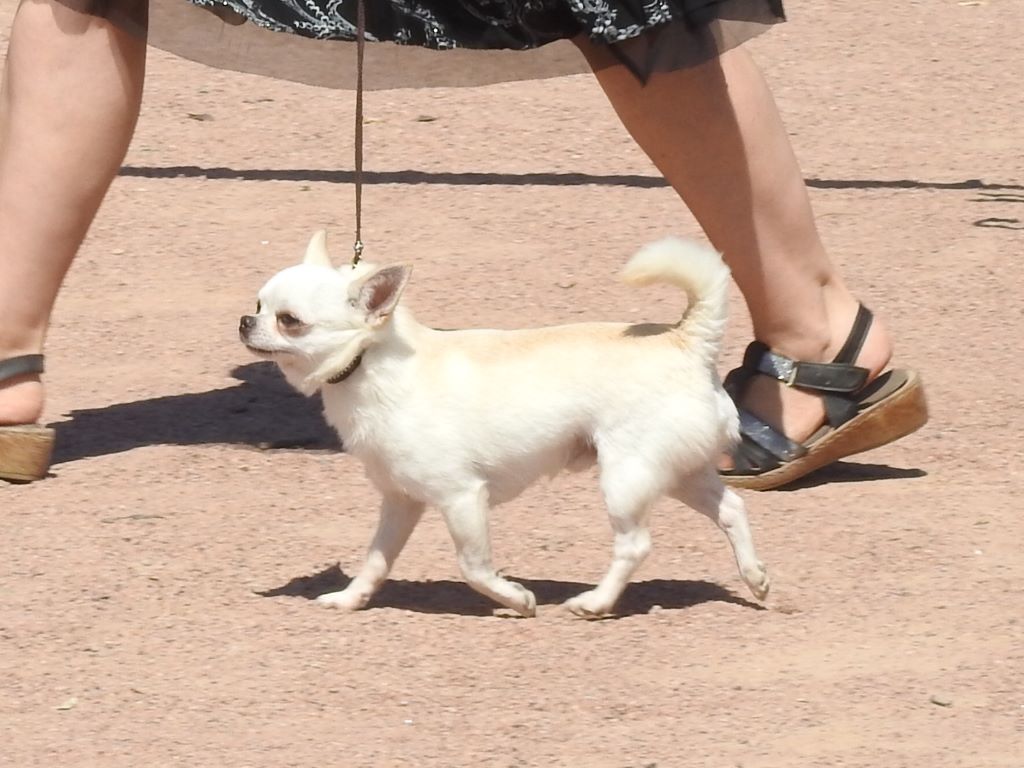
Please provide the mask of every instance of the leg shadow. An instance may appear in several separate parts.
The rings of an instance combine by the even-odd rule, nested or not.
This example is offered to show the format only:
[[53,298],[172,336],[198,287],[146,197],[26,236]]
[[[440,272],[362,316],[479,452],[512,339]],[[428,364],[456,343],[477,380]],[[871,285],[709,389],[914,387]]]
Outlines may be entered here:
[[898,468],[887,465],[858,463],[839,461],[822,468],[787,485],[774,489],[775,491],[786,492],[800,490],[828,484],[865,482],[892,479],[905,479],[926,477],[928,473],[920,468]]
[[[435,581],[388,580],[371,601],[369,608],[393,608],[419,613],[489,616],[498,608],[497,604],[477,593],[463,582],[447,580]],[[627,588],[617,606],[614,619],[648,613],[656,606],[665,609],[684,609],[710,602],[726,603],[756,610],[766,610],[763,606],[736,595],[719,585],[704,581],[672,580],[658,579],[631,583]],[[312,575],[296,577],[279,587],[257,592],[262,597],[300,597],[311,601],[323,594],[345,588],[351,580],[336,564]],[[509,576],[535,594],[538,605],[558,605],[571,597],[592,588],[592,584],[566,581],[525,579]]]

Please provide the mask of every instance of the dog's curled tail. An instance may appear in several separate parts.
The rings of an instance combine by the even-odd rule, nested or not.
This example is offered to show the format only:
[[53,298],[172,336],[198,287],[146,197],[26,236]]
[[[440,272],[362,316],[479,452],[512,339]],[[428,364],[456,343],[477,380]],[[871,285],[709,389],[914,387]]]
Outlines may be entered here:
[[717,357],[728,314],[728,291],[730,272],[718,252],[709,246],[692,241],[669,237],[647,245],[635,254],[622,271],[622,279],[630,285],[643,286],[655,283],[668,283],[681,289],[687,294],[688,306],[678,325],[680,332],[704,342],[709,359],[713,360]]

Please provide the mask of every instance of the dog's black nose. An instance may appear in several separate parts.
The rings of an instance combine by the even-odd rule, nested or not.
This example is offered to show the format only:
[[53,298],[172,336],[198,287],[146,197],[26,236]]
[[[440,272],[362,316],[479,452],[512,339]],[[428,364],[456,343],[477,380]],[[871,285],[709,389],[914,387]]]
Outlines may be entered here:
[[247,315],[241,317],[239,327],[240,333],[246,333],[252,330],[256,324],[256,318],[253,316]]

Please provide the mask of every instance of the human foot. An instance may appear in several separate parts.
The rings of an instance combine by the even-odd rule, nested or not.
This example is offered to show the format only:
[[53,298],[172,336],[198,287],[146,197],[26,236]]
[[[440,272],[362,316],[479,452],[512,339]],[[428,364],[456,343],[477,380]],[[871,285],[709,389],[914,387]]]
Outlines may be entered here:
[[42,386],[38,377],[42,370],[42,355],[28,355],[0,359],[0,479],[19,482],[25,482],[39,479],[45,476],[48,469],[54,440],[54,430],[35,424],[42,412]]
[[28,424],[35,423],[41,417],[43,409],[43,386],[38,374],[24,374],[4,381],[0,381],[0,426]]
[[840,341],[823,345],[821,353],[791,357],[757,342],[749,347],[742,366],[731,374],[726,383],[740,410],[742,442],[720,462],[720,470],[729,485],[755,489],[768,489],[787,483],[840,458],[884,444],[917,430],[928,418],[922,385],[915,373],[903,371],[883,372],[891,357],[892,346],[886,329],[865,309],[858,306],[855,319],[848,321],[849,334],[831,334]]
[[[737,401],[737,405],[744,408],[793,441],[802,443],[820,429],[826,418],[825,407],[821,394],[791,386],[763,374],[750,379]],[[886,328],[877,318],[873,318],[858,352],[854,352],[852,359],[844,360],[868,371],[867,382],[878,377],[889,363],[893,351],[892,342]],[[822,363],[836,361],[849,337],[856,318],[856,307],[853,312],[837,323],[839,331],[829,333],[830,341],[820,351],[803,349],[773,347],[773,350],[794,360]]]

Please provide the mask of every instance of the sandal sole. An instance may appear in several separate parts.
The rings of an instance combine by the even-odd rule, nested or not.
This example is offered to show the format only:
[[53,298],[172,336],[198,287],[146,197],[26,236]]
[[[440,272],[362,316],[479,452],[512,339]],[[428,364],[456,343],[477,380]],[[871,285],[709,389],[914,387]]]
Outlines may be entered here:
[[0,426],[0,479],[13,482],[31,482],[44,478],[49,469],[56,432],[51,428],[34,425]]
[[723,482],[730,487],[752,490],[769,490],[789,484],[819,469],[844,458],[885,445],[915,432],[928,422],[927,402],[921,377],[908,370],[906,383],[888,397],[871,406],[839,428],[828,433],[808,447],[807,454],[770,471],[757,475],[721,475]]

